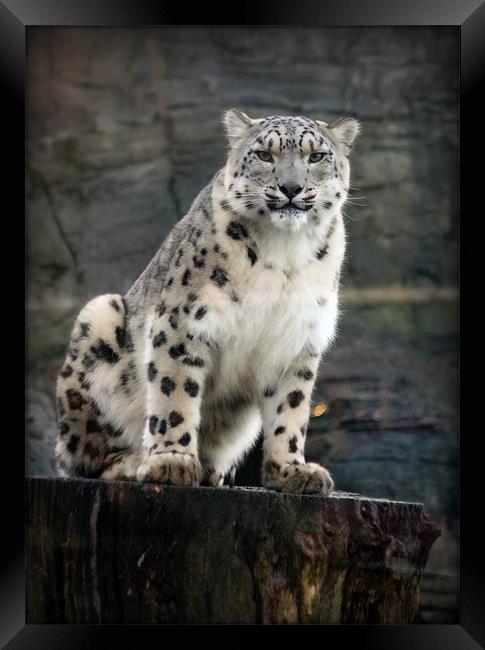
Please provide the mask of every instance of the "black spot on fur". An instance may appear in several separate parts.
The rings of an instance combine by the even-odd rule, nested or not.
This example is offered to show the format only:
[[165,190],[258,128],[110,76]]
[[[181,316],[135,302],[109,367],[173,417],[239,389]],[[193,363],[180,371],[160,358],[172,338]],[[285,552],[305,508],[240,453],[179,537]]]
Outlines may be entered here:
[[279,435],[285,432],[286,431],[286,427],[282,426],[278,426],[280,427],[277,427],[274,433],[274,435]]
[[326,209],[330,209],[332,207],[333,203],[329,201],[328,201],[324,203],[323,206]]
[[147,373],[148,381],[152,382],[154,380],[158,373],[157,369],[154,363],[155,362],[149,362],[148,366],[147,367]]
[[188,286],[188,285],[190,281],[191,273],[190,269],[186,269],[186,270],[183,275],[181,283],[184,286]]
[[153,339],[153,345],[154,349],[159,347],[167,342],[167,338],[165,333],[162,329]]
[[114,429],[112,425],[108,423],[108,424],[105,425],[105,430],[108,435],[112,437],[120,437],[124,431],[120,428]]
[[297,390],[290,392],[287,397],[288,402],[291,408],[297,408],[304,399],[304,395],[302,391],[300,390]]
[[[204,259],[197,256],[193,256],[193,258],[194,266],[197,268],[204,268],[205,266],[205,261]],[[205,249],[204,249],[202,250],[207,250]]]
[[202,306],[196,311],[195,315],[195,319],[200,320],[205,316],[208,310],[207,311],[207,307],[203,306]]
[[243,224],[237,221],[231,221],[228,226],[226,230],[226,234],[230,237],[235,240],[240,240],[248,237],[248,232],[246,228],[245,228]]
[[120,383],[120,387],[127,393],[125,394],[130,394],[130,389],[129,385],[131,380],[130,374],[126,371],[121,372],[120,380],[121,379]]
[[84,371],[80,371],[79,373],[78,371],[78,378],[81,388],[85,390],[89,390],[91,388],[91,384],[86,378],[86,374]]
[[[112,454],[123,454],[129,451],[129,448],[125,446],[121,447],[116,445],[110,445],[109,448],[109,452]],[[123,458],[122,457],[118,457],[115,462],[117,464],[123,460]]]
[[222,267],[216,266],[213,270],[213,272],[209,279],[213,280],[219,287],[224,287],[228,281],[228,277],[226,272]]
[[184,343],[180,343],[180,344],[171,347],[169,351],[169,356],[170,354],[171,358],[176,359],[185,354],[186,354],[186,349]]
[[257,260],[257,256],[254,250],[250,247],[248,247],[247,250],[247,255],[251,262],[251,266],[255,264]]
[[79,443],[80,437],[76,435],[72,435],[67,446],[68,451],[72,454],[76,452]]
[[175,308],[172,312],[169,317],[169,322],[172,328],[175,330],[178,328],[179,319],[178,308]]
[[312,371],[308,368],[302,368],[297,371],[296,376],[307,381],[311,380],[312,379],[314,375]]
[[91,327],[90,323],[86,322],[82,322],[81,324],[80,322],[80,332],[79,339],[83,339],[88,337],[90,332]]
[[168,396],[175,390],[176,384],[170,377],[166,376],[162,378],[161,383],[161,392]]
[[83,366],[86,370],[91,370],[96,364],[96,358],[92,355],[88,353],[85,353],[81,362]]
[[167,428],[167,424],[165,419],[162,419],[159,426],[158,433],[162,435],[165,435]]
[[65,394],[70,408],[72,410],[81,410],[82,408],[87,402],[83,397],[81,393],[73,389],[68,389]]
[[125,348],[126,338],[126,329],[123,327],[117,326],[115,329],[115,334],[118,346],[121,348]]
[[101,339],[97,346],[91,346],[90,351],[95,354],[97,358],[101,360],[111,364],[115,364],[119,361],[120,357],[112,348],[111,346]]
[[102,427],[96,419],[92,418],[93,419],[88,419],[86,423],[86,433],[89,434],[94,433],[98,433],[102,432],[103,428]]
[[166,311],[166,306],[164,302],[161,302],[158,308],[158,313],[159,317],[163,316]]
[[289,439],[289,444],[288,449],[290,453],[295,453],[298,451],[297,442],[297,438],[298,437],[294,436],[293,437]]
[[68,353],[72,361],[76,361],[78,357],[78,349],[74,348],[69,348]]
[[264,397],[270,397],[274,396],[276,391],[275,388],[270,387],[266,387],[264,391]]
[[118,302],[116,300],[112,299],[109,304],[118,312],[120,311],[120,306]]
[[195,381],[190,378],[187,378],[184,384],[184,390],[192,397],[196,397],[199,391],[199,384]]
[[59,397],[57,400],[57,409],[60,417],[63,417],[65,414],[65,409],[61,398]]
[[277,408],[277,410],[276,408],[277,414],[281,414],[282,410],[283,412],[284,407],[284,403],[280,403]]
[[158,418],[156,415],[152,415],[149,420],[149,430],[152,435],[155,435],[158,423]]
[[189,445],[191,441],[191,435],[187,432],[185,433],[184,433],[178,441],[178,442],[181,446],[185,447]]
[[60,374],[62,378],[67,378],[72,375],[73,371],[73,370],[72,366],[68,365],[66,365],[62,370]]
[[183,363],[186,365],[194,367],[202,367],[205,365],[203,359],[199,357],[188,356],[184,358]]
[[177,411],[174,410],[170,412],[169,417],[169,421],[172,428],[177,426],[183,422],[184,421],[184,417]]
[[328,250],[328,246],[327,244],[317,250],[316,254],[316,258],[319,260],[320,260],[327,254]]
[[70,430],[69,426],[66,422],[62,422],[59,427],[59,431],[61,436],[62,436],[66,435],[69,431]]
[[101,416],[101,412],[97,403],[94,399],[91,399],[90,402],[91,407],[93,414],[97,417]]

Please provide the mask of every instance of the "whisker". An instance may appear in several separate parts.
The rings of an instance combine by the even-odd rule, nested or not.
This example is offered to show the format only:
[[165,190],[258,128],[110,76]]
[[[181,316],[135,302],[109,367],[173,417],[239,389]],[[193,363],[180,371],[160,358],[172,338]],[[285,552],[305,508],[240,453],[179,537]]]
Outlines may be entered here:
[[352,217],[345,212],[341,208],[341,212],[344,217],[352,221],[356,221],[356,219]]
[[368,214],[360,214],[356,217],[352,217],[343,210],[341,210],[342,215],[346,218],[353,222],[362,220],[370,217],[370,215]]
[[356,202],[350,199],[347,199],[345,202],[346,204],[350,204],[355,206],[358,207],[368,207],[368,205],[369,204],[365,203]]

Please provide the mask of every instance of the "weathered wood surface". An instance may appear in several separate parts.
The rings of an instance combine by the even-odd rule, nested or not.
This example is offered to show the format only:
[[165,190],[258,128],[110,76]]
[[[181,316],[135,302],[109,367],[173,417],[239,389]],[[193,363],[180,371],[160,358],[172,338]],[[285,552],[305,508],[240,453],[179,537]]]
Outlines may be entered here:
[[418,605],[420,579],[430,550],[440,531],[426,516],[421,504],[367,498],[341,492],[329,497],[286,495],[260,489],[234,488],[180,488],[146,484],[87,480],[27,479],[27,623],[411,623]]

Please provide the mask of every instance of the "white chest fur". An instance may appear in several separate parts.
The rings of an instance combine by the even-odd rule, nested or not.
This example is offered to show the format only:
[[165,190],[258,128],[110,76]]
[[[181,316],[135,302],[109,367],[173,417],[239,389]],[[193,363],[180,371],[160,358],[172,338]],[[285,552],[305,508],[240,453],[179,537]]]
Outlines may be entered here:
[[[236,288],[241,298],[240,302],[227,305],[218,324],[217,338],[221,353],[219,363],[214,371],[219,375],[217,383],[229,390],[239,390],[242,383],[245,390],[249,390],[249,384],[259,390],[275,382],[304,350],[310,348],[319,354],[326,348],[334,336],[338,312],[338,294],[335,279],[342,262],[345,246],[343,226],[340,221],[329,243],[328,251],[323,259],[317,260],[313,250],[300,264],[296,263],[297,257],[291,257],[291,249],[284,252],[273,246],[269,251],[261,250],[257,266],[234,278]],[[298,245],[301,253],[303,246],[301,241]]]

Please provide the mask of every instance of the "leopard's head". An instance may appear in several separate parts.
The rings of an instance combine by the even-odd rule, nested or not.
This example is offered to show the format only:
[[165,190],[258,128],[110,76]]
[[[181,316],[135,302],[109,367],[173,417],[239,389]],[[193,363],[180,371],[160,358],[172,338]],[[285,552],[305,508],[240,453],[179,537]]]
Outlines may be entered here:
[[224,179],[225,191],[228,203],[238,213],[255,220],[268,220],[278,228],[296,231],[309,221],[309,217],[322,213],[342,204],[346,199],[349,187],[349,153],[359,129],[359,123],[351,118],[343,118],[333,123],[312,120],[305,117],[291,117],[273,116],[260,119],[252,119],[236,109],[231,109],[223,115],[229,142],[229,147]]

